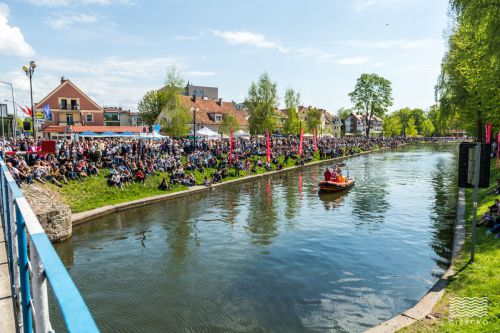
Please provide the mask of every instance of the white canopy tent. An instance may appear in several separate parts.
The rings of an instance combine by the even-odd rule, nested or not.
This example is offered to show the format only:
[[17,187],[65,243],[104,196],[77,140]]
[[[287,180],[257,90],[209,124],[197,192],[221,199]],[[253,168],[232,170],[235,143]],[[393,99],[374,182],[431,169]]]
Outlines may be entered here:
[[204,127],[196,131],[196,136],[211,138],[221,137],[220,136],[220,135],[206,127]]
[[250,137],[250,134],[242,130],[239,130],[234,133],[234,137]]

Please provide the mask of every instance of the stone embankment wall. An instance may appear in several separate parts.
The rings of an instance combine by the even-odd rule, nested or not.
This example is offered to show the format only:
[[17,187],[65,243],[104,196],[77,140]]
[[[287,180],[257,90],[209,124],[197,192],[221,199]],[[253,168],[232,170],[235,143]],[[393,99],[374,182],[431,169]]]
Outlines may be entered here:
[[48,237],[52,242],[64,240],[72,236],[72,231],[71,210],[69,206],[63,203],[59,195],[45,186],[37,184],[30,185],[23,185],[21,188],[27,200],[37,217],[41,225],[45,231]]

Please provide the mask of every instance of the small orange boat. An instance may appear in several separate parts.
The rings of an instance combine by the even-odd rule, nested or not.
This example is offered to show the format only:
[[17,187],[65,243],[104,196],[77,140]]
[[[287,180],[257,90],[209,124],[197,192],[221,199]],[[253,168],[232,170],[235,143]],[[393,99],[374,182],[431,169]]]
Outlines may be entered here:
[[320,181],[318,185],[319,187],[319,191],[322,192],[340,192],[349,189],[355,185],[355,180],[353,179],[349,179],[346,177],[341,176],[334,180],[328,180],[330,181],[324,180]]

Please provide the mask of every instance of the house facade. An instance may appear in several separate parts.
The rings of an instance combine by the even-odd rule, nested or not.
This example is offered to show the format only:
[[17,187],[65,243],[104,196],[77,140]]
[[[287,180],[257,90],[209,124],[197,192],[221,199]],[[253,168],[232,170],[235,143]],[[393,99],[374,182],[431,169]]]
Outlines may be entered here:
[[103,111],[104,117],[104,122],[105,126],[127,126],[131,125],[130,116],[130,110],[124,110],[120,107],[104,107]]
[[192,85],[189,81],[186,86],[184,91],[184,95],[189,97],[196,96],[196,98],[204,99],[217,100],[218,100],[218,88],[216,87],[198,86]]
[[[360,136],[365,135],[366,128],[367,124],[366,117],[362,115],[358,115],[351,113],[344,121],[346,135],[355,135]],[[370,122],[370,136],[381,136],[383,133],[383,121],[380,117],[372,116]]]
[[41,127],[43,132],[48,126],[100,126],[104,125],[104,121],[103,108],[95,102],[68,79],[61,78],[60,85],[56,88],[44,98],[34,105],[34,109],[35,115],[43,113],[42,109],[48,105],[52,114],[52,120],[45,119]]
[[[234,102],[225,102],[221,97],[217,100],[206,99],[198,98],[194,96],[181,96],[181,102],[184,107],[188,109],[191,117],[190,126],[192,132],[193,125],[198,130],[205,127],[215,132],[219,133],[219,127],[224,117],[229,115],[235,118],[239,126],[240,130],[248,131],[248,123],[244,113],[236,109]],[[161,123],[164,116],[163,112],[158,118],[157,123]]]

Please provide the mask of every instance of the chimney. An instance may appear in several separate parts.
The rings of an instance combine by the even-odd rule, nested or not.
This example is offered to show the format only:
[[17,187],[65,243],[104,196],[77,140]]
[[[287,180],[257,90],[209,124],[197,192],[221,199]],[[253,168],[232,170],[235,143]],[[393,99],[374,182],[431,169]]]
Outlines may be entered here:
[[218,99],[218,103],[221,107],[222,105],[223,99],[221,98]]
[[65,78],[63,75],[61,78],[61,84],[64,83],[65,79]]
[[195,102],[196,102],[196,96],[194,93],[192,96],[192,101]]

